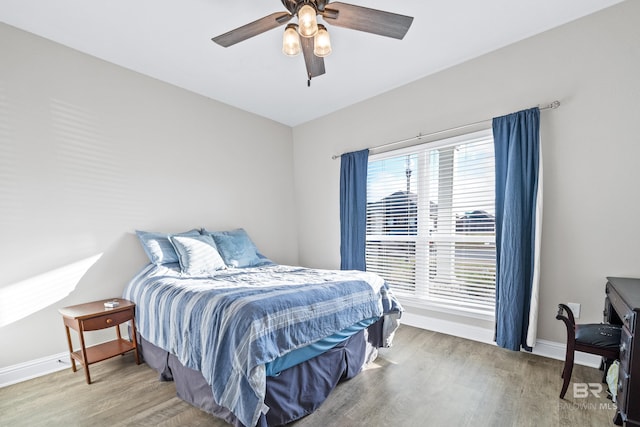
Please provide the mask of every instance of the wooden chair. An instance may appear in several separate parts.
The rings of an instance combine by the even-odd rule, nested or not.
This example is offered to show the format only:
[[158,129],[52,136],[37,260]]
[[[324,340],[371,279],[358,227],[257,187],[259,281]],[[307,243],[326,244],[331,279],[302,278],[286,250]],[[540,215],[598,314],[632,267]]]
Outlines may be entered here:
[[603,362],[600,368],[604,370],[604,376],[606,379],[606,374],[609,367],[613,361],[619,358],[619,351],[621,331],[621,327],[617,325],[605,324],[580,324],[576,325],[574,317],[572,312],[566,304],[559,304],[556,319],[561,320],[565,323],[567,330],[567,341],[565,361],[564,367],[561,376],[564,380],[560,396],[563,399],[568,388],[574,364],[574,353],[577,351],[598,355],[603,357]]

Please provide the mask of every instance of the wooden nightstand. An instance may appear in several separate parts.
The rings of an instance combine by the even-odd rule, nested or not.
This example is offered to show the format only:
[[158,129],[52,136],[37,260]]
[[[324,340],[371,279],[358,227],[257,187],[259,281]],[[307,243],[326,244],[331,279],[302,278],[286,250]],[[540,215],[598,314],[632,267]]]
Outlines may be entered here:
[[[110,299],[72,306],[59,309],[63,317],[68,343],[73,373],[76,372],[76,361],[83,365],[87,384],[91,384],[89,365],[126,353],[133,350],[135,354],[136,363],[140,364],[137,346],[135,322],[135,304],[127,300],[121,299]],[[116,326],[117,339],[90,347],[85,346],[84,332],[104,329]],[[132,342],[122,338],[119,325],[130,320],[131,328]],[[77,330],[82,348],[74,351],[69,328]],[[119,305],[113,308],[105,308],[104,303],[108,301],[118,301]]]

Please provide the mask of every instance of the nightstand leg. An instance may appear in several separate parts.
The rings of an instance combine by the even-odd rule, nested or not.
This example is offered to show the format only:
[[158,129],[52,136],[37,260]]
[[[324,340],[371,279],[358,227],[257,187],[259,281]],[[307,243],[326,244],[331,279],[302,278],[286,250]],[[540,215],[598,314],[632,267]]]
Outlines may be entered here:
[[84,339],[84,331],[82,327],[82,325],[80,325],[79,334],[81,345],[81,350],[85,375],[86,380],[87,384],[91,384],[91,381],[89,372],[89,368],[87,358],[87,354]]
[[131,329],[130,329],[132,337],[131,338],[133,343],[136,362],[136,364],[140,365],[140,360],[138,351],[137,336],[136,328],[135,323],[135,316],[131,321]]
[[72,340],[71,339],[69,327],[65,325],[65,327],[67,339],[70,355],[70,359],[73,373],[77,370],[74,358],[71,355],[73,352]]

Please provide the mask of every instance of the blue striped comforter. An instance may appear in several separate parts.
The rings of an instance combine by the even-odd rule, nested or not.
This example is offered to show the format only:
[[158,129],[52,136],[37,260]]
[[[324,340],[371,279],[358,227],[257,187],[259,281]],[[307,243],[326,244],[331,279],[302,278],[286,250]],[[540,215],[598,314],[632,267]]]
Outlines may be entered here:
[[383,280],[375,274],[357,271],[319,270],[280,265],[271,265],[253,268],[222,270],[210,277],[181,277],[178,264],[162,266],[150,265],[134,277],[125,289],[123,297],[137,303],[136,318],[138,331],[149,342],[177,356],[183,365],[201,372],[210,385],[217,403],[230,409],[245,426],[255,426],[261,412],[268,410],[264,403],[266,385],[265,364],[290,351],[323,338],[362,320],[381,316],[383,312],[383,297],[380,292],[384,285]]

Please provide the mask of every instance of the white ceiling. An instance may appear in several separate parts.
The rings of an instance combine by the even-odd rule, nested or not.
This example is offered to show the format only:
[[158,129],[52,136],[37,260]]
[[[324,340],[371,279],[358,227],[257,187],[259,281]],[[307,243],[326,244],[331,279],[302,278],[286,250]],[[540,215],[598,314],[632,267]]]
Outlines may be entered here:
[[213,37],[272,13],[286,10],[280,0],[0,0],[0,21],[113,63],[290,126],[301,124],[509,44],[618,3],[623,0],[419,0],[392,1],[372,0],[341,0],[347,3],[413,16],[413,24],[403,41],[327,25],[332,39],[333,53],[325,59],[327,73],[312,80],[308,88],[303,55],[292,58],[286,57],[281,53],[282,26],[228,48],[221,47],[211,41]]

